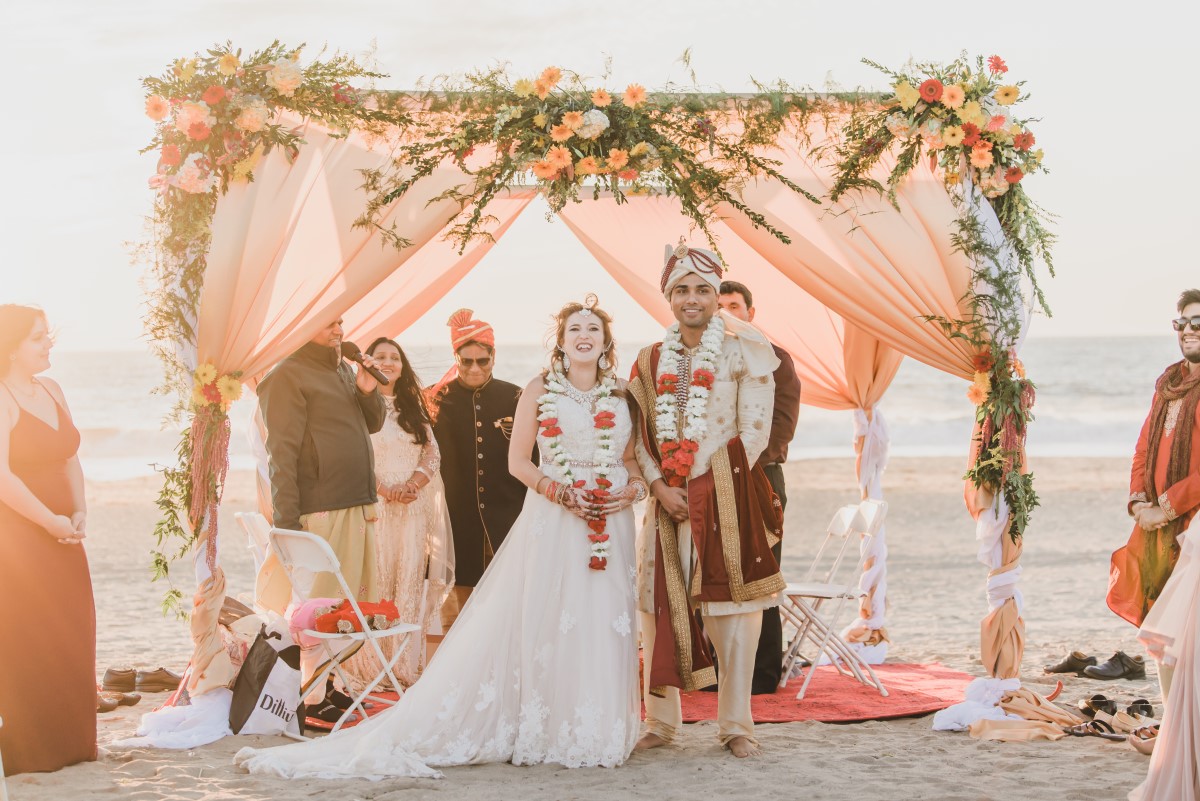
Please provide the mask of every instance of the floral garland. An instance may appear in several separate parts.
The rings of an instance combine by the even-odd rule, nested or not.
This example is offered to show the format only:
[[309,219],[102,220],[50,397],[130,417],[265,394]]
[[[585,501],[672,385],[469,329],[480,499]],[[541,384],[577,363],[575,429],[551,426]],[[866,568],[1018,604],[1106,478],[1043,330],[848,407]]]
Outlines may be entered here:
[[535,78],[512,79],[501,69],[438,82],[425,97],[410,140],[398,149],[390,173],[372,172],[368,184],[381,190],[360,221],[385,229],[383,214],[387,206],[449,160],[469,171],[470,183],[447,191],[442,197],[458,201],[461,209],[447,235],[463,249],[474,237],[488,238],[486,206],[511,184],[537,184],[553,213],[589,194],[595,198],[608,189],[619,204],[629,195],[662,193],[679,199],[683,211],[717,248],[710,225],[725,204],[786,243],[790,239],[742,201],[738,188],[758,176],[770,176],[815,204],[821,201],[776,170],[781,162],[761,156],[761,146],[773,144],[784,126],[857,102],[845,99],[829,100],[781,88],[748,98],[694,93],[685,95],[649,94],[642,84],[632,83],[620,91],[586,85],[579,76],[550,65]]
[[[596,487],[585,492],[585,496],[590,502],[602,503],[609,497],[612,484],[610,477],[616,464],[617,456],[612,433],[615,423],[617,400],[615,394],[616,382],[611,373],[605,372],[599,382],[593,424],[597,433],[593,461]],[[570,466],[571,458],[561,442],[562,431],[559,425],[558,398],[567,393],[566,385],[567,379],[560,373],[555,371],[547,375],[545,383],[546,391],[539,399],[539,426],[551,461],[561,470],[566,484],[574,488],[583,489],[587,483],[582,479],[576,479]],[[586,521],[591,532],[588,536],[591,544],[589,567],[594,570],[606,570],[609,536],[606,532],[607,515]]]
[[669,486],[680,487],[684,485],[694,463],[694,456],[707,429],[705,418],[709,396],[715,380],[715,367],[724,342],[725,324],[721,316],[713,316],[701,337],[700,346],[693,360],[687,401],[684,411],[684,428],[681,436],[678,429],[679,377],[683,347],[678,324],[673,325],[666,333],[659,362],[656,407],[656,428],[664,476]]
[[[144,78],[146,116],[156,125],[152,139],[141,153],[154,152],[159,158],[148,185],[154,190],[151,241],[140,249],[149,266],[147,278],[149,301],[145,325],[149,340],[165,369],[164,391],[177,396],[176,417],[190,417],[177,447],[175,465],[159,467],[165,481],[157,501],[161,519],[154,529],[153,578],[169,579],[170,562],[187,555],[201,533],[215,534],[215,516],[202,526],[221,490],[228,424],[227,407],[241,393],[238,373],[219,376],[216,365],[204,364],[194,370],[183,355],[194,351],[197,310],[203,287],[213,216],[219,196],[235,183],[251,181],[262,157],[277,147],[293,160],[303,144],[302,132],[282,124],[281,112],[316,120],[339,135],[353,128],[382,134],[407,121],[391,98],[368,96],[350,85],[352,81],[382,77],[340,54],[302,64],[301,48],[286,47],[277,41],[262,50],[247,53],[226,43],[190,58],[179,58],[158,76]],[[172,587],[164,599],[163,610],[181,612],[182,593]]]
[[[851,191],[885,191],[885,185],[870,175],[887,152],[895,152],[895,163],[886,180],[886,192],[895,205],[897,188],[926,154],[933,169],[940,169],[958,213],[953,245],[971,261],[972,283],[963,303],[967,309],[966,319],[954,320],[933,316],[925,319],[940,326],[949,338],[965,340],[975,349],[973,381],[966,396],[976,407],[979,453],[964,478],[1003,495],[1012,517],[1008,532],[1014,540],[1021,536],[1038,501],[1032,474],[1024,472],[1023,455],[1025,437],[1036,392],[1011,348],[1024,322],[1025,303],[1021,282],[1027,281],[1037,306],[1049,316],[1050,311],[1038,283],[1036,268],[1042,262],[1053,277],[1051,250],[1055,237],[1045,226],[1049,216],[1026,194],[1024,178],[1046,169],[1028,120],[1014,114],[1014,106],[1026,99],[1022,81],[1008,82],[1005,60],[995,55],[970,62],[964,57],[948,65],[918,65],[914,74],[894,72],[866,60],[892,78],[892,92],[878,110],[855,113],[842,131],[842,141],[835,146],[837,174],[830,196],[834,200]],[[1002,246],[992,241],[969,196],[977,190],[991,207],[1005,236]],[[1016,270],[994,269],[1010,258],[1016,262]]]

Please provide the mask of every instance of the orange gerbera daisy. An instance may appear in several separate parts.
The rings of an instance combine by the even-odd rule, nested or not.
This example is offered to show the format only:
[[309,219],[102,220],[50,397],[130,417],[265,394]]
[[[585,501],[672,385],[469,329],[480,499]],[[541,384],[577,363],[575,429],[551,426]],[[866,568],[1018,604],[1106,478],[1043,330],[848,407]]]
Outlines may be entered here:
[[156,122],[165,119],[169,112],[169,104],[164,98],[158,95],[152,95],[145,101],[145,112],[148,117]]
[[545,160],[557,169],[564,169],[571,166],[572,162],[572,158],[569,150],[565,146],[558,145],[550,148],[546,155]]
[[612,100],[611,96],[605,89],[601,88],[593,92],[591,99],[594,105],[599,108],[606,107],[611,104]]
[[557,85],[561,79],[562,73],[560,69],[554,66],[549,66],[540,74],[539,79],[545,82],[551,88]]
[[538,78],[534,84],[534,92],[539,98],[545,100],[554,86],[542,78]]
[[646,102],[647,96],[645,88],[639,84],[629,84],[626,88],[622,98],[623,104],[630,108],[635,108]]
[[614,148],[609,151],[607,162],[607,166],[610,171],[617,171],[622,169],[628,164],[629,158],[628,152],[624,150]]
[[562,124],[574,131],[583,125],[583,114],[578,111],[567,111],[562,118]]
[[577,173],[589,175],[599,174],[601,169],[599,164],[594,156],[586,156],[577,163],[575,168]]
[[532,169],[536,177],[543,180],[554,180],[558,175],[559,169],[545,160],[533,162]]
[[987,390],[978,384],[972,383],[968,389],[966,394],[967,398],[973,405],[978,406],[983,404],[987,398]]
[[568,140],[574,135],[572,129],[565,124],[552,126],[550,133],[551,139],[556,142],[564,142]]

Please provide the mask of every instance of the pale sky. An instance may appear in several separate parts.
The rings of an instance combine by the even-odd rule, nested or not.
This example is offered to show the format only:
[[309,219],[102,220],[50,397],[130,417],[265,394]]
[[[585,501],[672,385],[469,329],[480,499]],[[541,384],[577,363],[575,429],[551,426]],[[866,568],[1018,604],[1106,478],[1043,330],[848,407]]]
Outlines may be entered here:
[[[308,43],[310,57],[324,45],[353,54],[374,50],[385,88],[412,88],[419,78],[508,62],[514,75],[532,75],[551,64],[598,77],[611,55],[614,87],[637,81],[652,89],[688,79],[677,57],[690,46],[698,81],[706,88],[748,92],[750,78],[822,87],[828,78],[845,87],[884,88],[883,76],[858,62],[863,56],[895,68],[910,60],[950,61],[960,52],[1001,55],[1032,96],[1020,113],[1045,120],[1032,125],[1052,173],[1029,179],[1028,191],[1058,217],[1057,278],[1043,281],[1056,317],[1035,320],[1032,336],[1095,336],[1164,333],[1180,289],[1200,284],[1193,242],[1200,213],[1194,138],[1200,118],[1194,98],[1192,27],[1183,21],[1181,3],[959,3],[914,7],[877,0],[857,2],[691,0],[665,3],[493,2],[218,1],[54,0],[5,5],[0,44],[10,68],[0,140],[9,190],[0,245],[0,302],[31,302],[46,308],[65,350],[142,348],[140,268],[131,267],[126,243],[139,239],[152,196],[146,185],[155,161],[137,154],[153,132],[144,112],[140,77],[158,73],[171,61],[227,39],[248,51],[278,38],[288,44]],[[616,315],[624,342],[649,340],[659,330],[591,259],[560,221],[550,223],[532,206],[478,268],[402,338],[410,344],[442,343],[449,312],[466,305],[494,324],[501,342],[540,342],[549,312],[593,289]],[[656,272],[658,253],[647,255],[647,269]]]

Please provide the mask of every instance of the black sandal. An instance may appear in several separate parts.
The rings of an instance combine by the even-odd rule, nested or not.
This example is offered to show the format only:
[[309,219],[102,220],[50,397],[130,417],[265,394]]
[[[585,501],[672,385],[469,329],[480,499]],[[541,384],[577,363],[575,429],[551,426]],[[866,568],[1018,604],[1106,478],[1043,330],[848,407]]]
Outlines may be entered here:
[[1126,709],[1127,714],[1135,717],[1150,718],[1154,718],[1154,709],[1151,703],[1146,699],[1140,698],[1131,702]]
[[1112,726],[1104,721],[1098,720],[1092,720],[1087,722],[1073,726],[1064,728],[1065,733],[1075,736],[1093,736],[1112,741],[1126,741],[1126,735],[1116,733]]

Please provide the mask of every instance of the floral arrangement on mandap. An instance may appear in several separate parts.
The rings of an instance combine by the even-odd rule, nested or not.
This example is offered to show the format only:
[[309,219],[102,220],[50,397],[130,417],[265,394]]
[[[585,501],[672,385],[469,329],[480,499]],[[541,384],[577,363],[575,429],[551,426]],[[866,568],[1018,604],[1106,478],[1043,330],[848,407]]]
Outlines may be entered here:
[[[844,127],[841,140],[834,148],[838,167],[831,199],[856,190],[884,191],[895,204],[897,188],[925,157],[933,170],[940,172],[959,212],[953,244],[971,260],[973,281],[965,299],[967,319],[926,318],[944,329],[949,337],[966,340],[977,354],[973,360],[974,376],[966,397],[977,406],[977,457],[964,478],[989,491],[1003,494],[1011,515],[1009,534],[1015,539],[1021,535],[1039,501],[1024,463],[1024,440],[1036,392],[1012,348],[1025,321],[1024,280],[1041,311],[1050,313],[1037,281],[1036,266],[1041,261],[1053,276],[1051,249],[1055,237],[1046,226],[1049,217],[1025,192],[1025,177],[1046,170],[1030,120],[1017,115],[1015,107],[1028,97],[1021,82],[1007,79],[1008,66],[999,55],[972,60],[962,57],[948,65],[919,64],[912,73],[895,72],[865,60],[892,78],[892,92],[877,109],[856,111]],[[1004,243],[992,242],[969,196],[977,191],[992,209],[1004,234]],[[886,154],[895,160],[885,179],[877,177]],[[996,269],[1007,262],[1016,269]]]
[[[152,556],[155,579],[168,578],[170,562],[187,554],[199,536],[212,530],[227,461],[228,407],[241,393],[240,373],[220,374],[218,366],[207,362],[194,370],[180,354],[194,348],[196,312],[203,284],[212,220],[218,197],[236,183],[250,181],[261,158],[276,147],[294,159],[303,143],[302,130],[284,123],[283,113],[319,122],[338,135],[354,129],[382,132],[404,123],[406,117],[384,97],[369,96],[351,83],[381,77],[343,55],[301,63],[302,47],[290,48],[276,42],[261,50],[245,54],[228,44],[174,62],[159,76],[144,78],[146,116],[156,125],[150,143],[140,152],[157,154],[156,168],[148,183],[155,192],[151,224],[153,242],[142,249],[150,262],[147,333],[167,373],[162,391],[175,394],[181,401],[175,413],[191,417],[177,448],[177,465],[161,468],[165,481],[157,502],[162,516],[154,531],[158,545]],[[171,588],[164,601],[164,609],[178,609],[183,594]]]
[[[460,82],[445,81],[423,98],[424,110],[411,130],[412,140],[398,149],[392,175],[373,174],[370,185],[378,192],[360,222],[370,224],[385,207],[446,161],[457,161],[473,178],[466,188],[453,189],[436,199],[453,198],[464,210],[448,234],[462,249],[475,237],[487,237],[487,204],[510,185],[528,184],[530,176],[546,198],[553,214],[588,193],[595,197],[608,190],[619,204],[630,194],[662,193],[679,198],[683,211],[717,248],[709,226],[719,205],[726,204],[787,243],[787,237],[741,200],[737,189],[756,175],[770,176],[815,203],[821,202],[776,170],[780,162],[761,156],[756,145],[774,141],[774,134],[793,114],[811,111],[820,101],[777,94],[739,102],[729,95],[656,96],[635,82],[621,90],[587,86],[579,76],[551,65],[534,78],[511,80],[502,69],[470,74]],[[728,134],[725,123],[736,116],[740,134]]]

